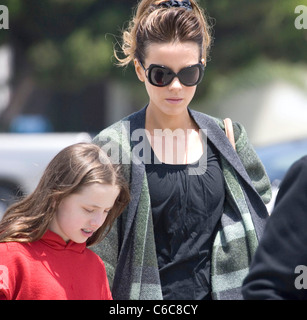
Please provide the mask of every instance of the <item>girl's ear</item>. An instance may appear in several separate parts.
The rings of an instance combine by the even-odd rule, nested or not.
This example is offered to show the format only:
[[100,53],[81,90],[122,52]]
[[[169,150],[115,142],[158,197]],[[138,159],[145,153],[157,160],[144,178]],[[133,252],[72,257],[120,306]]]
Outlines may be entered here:
[[145,72],[141,65],[140,66],[140,62],[136,59],[134,59],[135,72],[136,72],[138,79],[142,82],[146,81],[145,80]]
[[53,198],[51,202],[50,207],[53,209],[51,210],[56,210],[57,204],[56,199]]

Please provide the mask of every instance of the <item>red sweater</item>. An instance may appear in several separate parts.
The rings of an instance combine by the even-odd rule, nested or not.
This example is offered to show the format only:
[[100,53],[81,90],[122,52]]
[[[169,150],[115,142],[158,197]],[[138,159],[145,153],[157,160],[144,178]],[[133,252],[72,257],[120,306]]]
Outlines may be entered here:
[[80,244],[70,241],[67,243],[58,235],[48,230],[40,240],[30,243],[22,243],[14,242],[0,243],[0,299],[19,300],[101,300],[112,300],[104,264],[100,258],[92,251],[87,248],[85,243]]

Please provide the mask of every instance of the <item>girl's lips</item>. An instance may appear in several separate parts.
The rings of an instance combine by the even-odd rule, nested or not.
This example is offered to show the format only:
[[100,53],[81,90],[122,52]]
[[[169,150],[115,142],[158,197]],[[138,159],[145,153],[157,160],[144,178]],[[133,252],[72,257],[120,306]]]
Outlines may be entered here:
[[86,229],[81,229],[82,234],[86,237],[91,237],[93,235],[94,231],[86,231]]

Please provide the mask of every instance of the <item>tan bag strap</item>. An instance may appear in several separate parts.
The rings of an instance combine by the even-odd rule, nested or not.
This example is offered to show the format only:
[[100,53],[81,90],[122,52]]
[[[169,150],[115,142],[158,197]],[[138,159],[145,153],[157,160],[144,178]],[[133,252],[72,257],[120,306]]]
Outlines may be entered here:
[[232,120],[230,118],[226,118],[222,121],[224,122],[225,130],[226,135],[234,149],[235,150],[236,150],[235,143],[234,133],[233,128]]

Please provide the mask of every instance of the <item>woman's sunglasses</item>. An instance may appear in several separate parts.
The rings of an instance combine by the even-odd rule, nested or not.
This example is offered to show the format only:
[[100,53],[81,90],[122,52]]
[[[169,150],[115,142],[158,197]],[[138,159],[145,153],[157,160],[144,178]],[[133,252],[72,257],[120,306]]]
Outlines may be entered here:
[[200,63],[186,67],[180,70],[177,74],[167,67],[159,65],[152,64],[146,69],[141,61],[140,63],[145,72],[145,74],[150,84],[159,87],[163,87],[169,85],[176,76],[182,84],[186,86],[194,86],[200,83],[203,77],[204,73],[204,64]]

